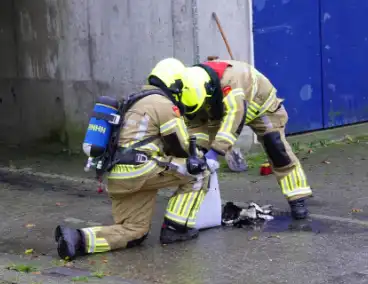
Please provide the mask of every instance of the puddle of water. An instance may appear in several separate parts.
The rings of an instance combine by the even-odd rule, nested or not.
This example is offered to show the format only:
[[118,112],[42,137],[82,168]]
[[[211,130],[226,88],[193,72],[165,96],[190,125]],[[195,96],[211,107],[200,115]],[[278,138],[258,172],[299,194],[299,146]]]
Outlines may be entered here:
[[310,217],[306,219],[302,220],[294,220],[291,216],[285,215],[275,216],[273,220],[264,222],[263,223],[243,225],[242,227],[248,231],[254,231],[275,233],[300,232],[308,232],[316,234],[327,233],[340,234],[359,233],[363,233],[368,232],[367,226],[362,226],[358,224],[352,224],[348,222],[344,222],[332,220],[324,220],[312,218]]
[[293,232],[312,232],[317,234],[327,229],[327,226],[320,221],[308,218],[303,220],[295,220],[288,216],[275,216],[273,220],[268,222],[263,225],[262,231],[267,232],[288,232],[286,231]]
[[311,219],[299,220],[295,220],[289,216],[274,216],[274,219],[270,221],[256,223],[256,224],[249,223],[242,226],[245,229],[251,231],[270,232],[274,233],[289,232],[308,232],[319,233],[327,228],[325,224],[324,224],[319,221]]

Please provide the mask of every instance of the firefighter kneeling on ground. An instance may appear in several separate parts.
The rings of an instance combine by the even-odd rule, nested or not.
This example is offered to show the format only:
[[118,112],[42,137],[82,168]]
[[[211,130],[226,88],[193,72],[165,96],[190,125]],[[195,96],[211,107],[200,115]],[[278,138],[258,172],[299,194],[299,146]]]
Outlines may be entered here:
[[202,108],[191,115],[186,116],[186,122],[190,134],[195,134],[199,145],[209,150],[206,154],[207,161],[218,161],[218,156],[222,156],[229,152],[237,140],[245,124],[254,131],[267,154],[280,187],[290,206],[292,216],[296,219],[304,219],[308,216],[308,212],[305,200],[311,196],[312,192],[300,162],[293,152],[285,137],[285,126],[288,120],[288,115],[283,105],[283,100],[277,97],[275,88],[269,80],[252,66],[244,62],[221,60],[212,60],[187,68],[183,75],[191,85],[187,85],[183,90],[183,96],[194,99],[198,94],[197,90],[204,87],[207,91],[206,101]]
[[[130,161],[128,156],[122,156],[120,162],[111,171],[108,176],[108,194],[112,201],[112,214],[116,225],[76,229],[58,226],[55,231],[55,237],[58,244],[58,253],[61,258],[71,260],[80,255],[103,252],[140,245],[147,236],[150,229],[152,215],[158,190],[169,187],[178,186],[177,192],[169,199],[159,241],[163,244],[189,240],[198,237],[198,230],[194,228],[198,210],[207,190],[209,175],[208,167],[201,151],[197,149],[198,158],[191,164],[189,154],[189,138],[187,129],[182,115],[187,112],[194,113],[200,108],[206,94],[204,86],[199,88],[195,102],[181,94],[181,90],[188,82],[182,80],[181,75],[185,67],[181,62],[173,58],[161,60],[152,71],[148,79],[148,85],[143,87],[143,96],[132,105],[125,115],[118,146],[122,149],[133,147],[133,153],[146,155],[150,158],[138,163]],[[215,171],[218,167],[218,163],[211,163],[210,168]],[[138,141],[139,147],[131,146]],[[187,193],[184,201],[182,191]]]

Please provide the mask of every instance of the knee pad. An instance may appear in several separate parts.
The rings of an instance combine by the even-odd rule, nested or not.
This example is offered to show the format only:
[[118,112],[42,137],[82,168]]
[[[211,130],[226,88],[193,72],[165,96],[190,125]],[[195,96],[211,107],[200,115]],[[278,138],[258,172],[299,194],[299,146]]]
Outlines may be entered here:
[[147,232],[145,235],[138,239],[133,240],[128,242],[126,247],[129,248],[131,248],[139,245],[147,238],[148,234]]
[[286,150],[284,143],[281,138],[280,132],[276,131],[278,132],[272,132],[268,133],[263,137],[265,150],[268,156],[276,168],[277,167],[283,167],[288,165],[292,162]]

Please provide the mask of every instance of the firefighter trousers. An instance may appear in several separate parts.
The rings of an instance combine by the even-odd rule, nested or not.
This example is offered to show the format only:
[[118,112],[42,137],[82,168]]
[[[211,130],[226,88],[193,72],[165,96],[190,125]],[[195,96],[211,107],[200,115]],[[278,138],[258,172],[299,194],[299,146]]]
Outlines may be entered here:
[[[252,120],[247,124],[254,132],[257,136],[258,140],[262,145],[268,157],[269,161],[273,168],[273,171],[281,188],[282,192],[287,199],[291,201],[299,198],[313,195],[300,162],[293,152],[285,137],[285,127],[288,121],[288,115],[283,105],[281,99],[276,98],[266,112]],[[219,124],[217,121],[203,125],[199,122],[193,125],[189,130],[190,135],[195,134],[197,138],[197,144],[207,149],[209,148],[219,128]]]
[[[142,177],[123,179],[108,179],[108,193],[112,203],[112,213],[115,224],[110,226],[101,226],[80,229],[85,239],[86,253],[96,253],[109,251],[122,248],[130,247],[141,243],[146,237],[150,229],[152,217],[158,190],[173,187],[179,187],[169,201],[165,217],[174,221],[186,219],[188,226],[195,224],[195,218],[199,208],[198,204],[204,197],[204,193],[207,189],[209,174],[207,171],[201,175],[196,177],[184,175],[174,170],[165,170],[161,167],[156,167],[154,170]],[[197,203],[189,203],[187,199],[181,201],[181,196],[187,196],[192,198]],[[185,166],[185,159],[175,159],[176,163]],[[181,210],[184,205],[189,206]]]
[[262,145],[267,155],[283,194],[289,201],[312,195],[311,189],[308,183],[307,178],[299,160],[293,152],[285,137],[285,127],[288,121],[288,114],[281,102],[278,99],[262,116],[258,117],[248,124],[257,136],[258,140]]

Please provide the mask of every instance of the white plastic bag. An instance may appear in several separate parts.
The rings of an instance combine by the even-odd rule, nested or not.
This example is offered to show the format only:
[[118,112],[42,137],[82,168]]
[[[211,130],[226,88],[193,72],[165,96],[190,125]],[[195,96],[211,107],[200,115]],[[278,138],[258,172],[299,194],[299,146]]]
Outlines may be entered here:
[[203,229],[221,226],[221,217],[222,211],[220,190],[218,180],[217,172],[215,170],[210,176],[209,189],[203,201],[197,214],[195,229]]

